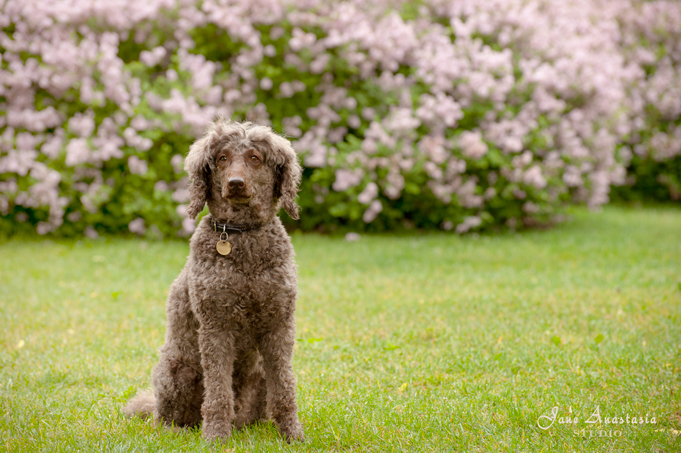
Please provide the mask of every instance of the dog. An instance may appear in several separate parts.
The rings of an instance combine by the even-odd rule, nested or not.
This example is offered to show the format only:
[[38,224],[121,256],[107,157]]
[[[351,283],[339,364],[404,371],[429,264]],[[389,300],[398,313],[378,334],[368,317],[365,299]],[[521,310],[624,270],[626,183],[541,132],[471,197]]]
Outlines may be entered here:
[[190,241],[190,254],[185,266],[171,287],[166,305],[167,321],[165,341],[160,351],[160,359],[151,374],[153,393],[140,393],[123,408],[126,415],[153,416],[167,426],[194,427],[202,423],[202,435],[207,440],[226,439],[236,429],[258,420],[272,420],[286,441],[304,441],[304,432],[297,413],[296,384],[292,363],[295,334],[295,308],[297,296],[297,272],[292,244],[277,214],[281,207],[294,219],[299,219],[299,208],[295,201],[301,178],[302,170],[295,152],[287,139],[273,132],[269,127],[219,119],[191,146],[184,166],[190,178],[188,216],[195,219],[208,204],[209,214],[200,221]]

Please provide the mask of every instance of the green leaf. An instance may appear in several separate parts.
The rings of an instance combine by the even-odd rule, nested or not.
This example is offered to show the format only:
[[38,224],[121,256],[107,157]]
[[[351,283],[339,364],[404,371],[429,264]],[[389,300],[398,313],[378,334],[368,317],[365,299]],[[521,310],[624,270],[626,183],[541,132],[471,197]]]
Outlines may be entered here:
[[407,182],[405,186],[405,191],[413,195],[418,195],[421,191],[420,187],[417,185],[411,182]]
[[561,338],[559,336],[555,336],[550,340],[557,346],[561,345]]
[[604,336],[602,334],[598,334],[595,338],[595,343],[597,344],[601,343],[604,339]]
[[338,203],[330,208],[329,211],[330,214],[335,217],[341,217],[345,215],[348,211],[348,205],[345,203]]

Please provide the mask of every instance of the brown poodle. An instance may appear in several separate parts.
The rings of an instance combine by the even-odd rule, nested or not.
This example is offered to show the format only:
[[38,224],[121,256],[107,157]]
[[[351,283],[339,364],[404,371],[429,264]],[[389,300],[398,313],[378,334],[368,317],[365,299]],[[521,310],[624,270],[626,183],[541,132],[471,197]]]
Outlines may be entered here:
[[234,427],[238,428],[257,420],[272,419],[286,441],[305,439],[297,413],[295,379],[291,363],[295,338],[295,306],[297,295],[297,274],[291,242],[277,214],[281,206],[294,219],[298,219],[298,207],[295,202],[302,169],[289,142],[268,127],[218,120],[208,130],[204,136],[192,145],[184,166],[191,179],[189,216],[194,219],[208,203],[210,215],[202,219],[191,239],[187,263],[171,287],[167,302],[167,331],[159,362],[152,372],[153,393],[142,393],[131,400],[124,409],[125,415],[152,415],[167,425],[186,427],[197,426],[203,421],[203,436],[207,439],[223,439],[229,437]]

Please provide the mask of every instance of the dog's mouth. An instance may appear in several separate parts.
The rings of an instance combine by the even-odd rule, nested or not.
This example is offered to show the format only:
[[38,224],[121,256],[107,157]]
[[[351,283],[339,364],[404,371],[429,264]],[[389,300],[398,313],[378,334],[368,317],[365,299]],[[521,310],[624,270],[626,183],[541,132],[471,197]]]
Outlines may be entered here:
[[227,199],[233,203],[238,204],[247,204],[251,201],[251,197],[241,193],[236,193],[238,194],[231,194],[227,196]]
[[234,204],[243,205],[247,205],[252,199],[256,192],[252,186],[248,188],[235,188],[228,190],[224,197],[230,202]]
[[222,197],[231,203],[239,205],[245,205],[249,203],[255,194],[254,188],[246,186],[247,187],[225,187],[222,192]]

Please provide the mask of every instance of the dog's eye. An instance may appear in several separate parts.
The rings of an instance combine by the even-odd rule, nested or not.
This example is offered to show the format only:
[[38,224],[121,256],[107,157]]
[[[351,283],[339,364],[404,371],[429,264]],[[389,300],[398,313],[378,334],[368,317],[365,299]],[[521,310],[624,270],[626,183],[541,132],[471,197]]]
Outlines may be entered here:
[[260,160],[258,156],[254,155],[252,155],[250,159],[254,162],[258,162]]
[[223,161],[221,162],[227,161],[227,157],[225,156],[221,156],[219,159],[219,161]]

